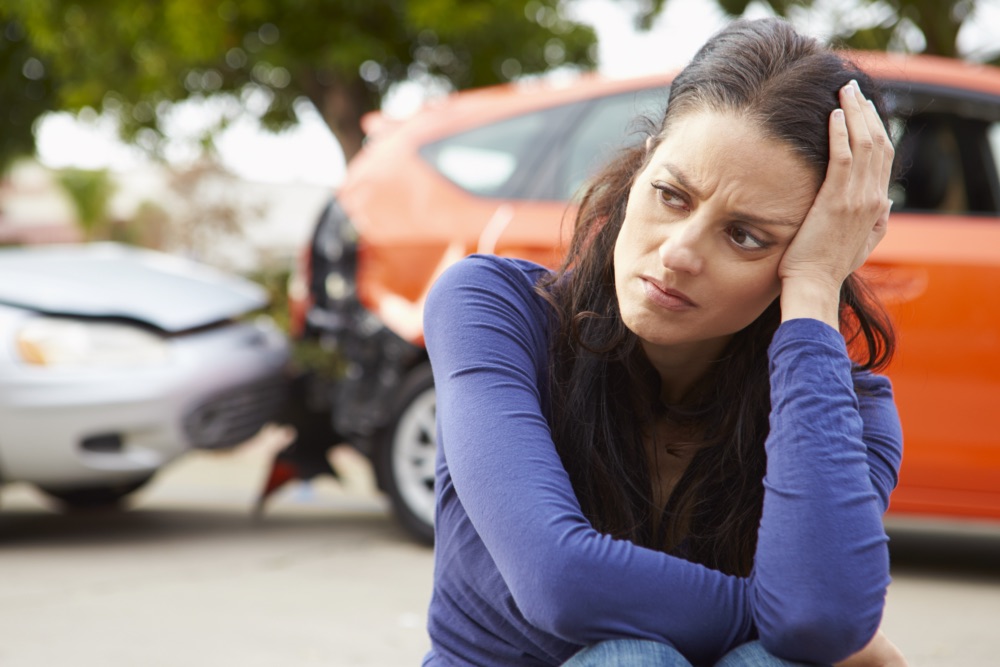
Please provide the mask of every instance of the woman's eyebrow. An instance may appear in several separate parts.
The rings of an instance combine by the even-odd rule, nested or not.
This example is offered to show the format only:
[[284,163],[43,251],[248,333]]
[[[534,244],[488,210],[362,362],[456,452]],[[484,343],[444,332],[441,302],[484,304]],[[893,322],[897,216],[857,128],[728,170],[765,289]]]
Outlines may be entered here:
[[698,198],[702,198],[702,194],[699,188],[690,177],[686,175],[682,168],[671,162],[664,162],[660,165],[665,169],[679,182],[682,187],[693,195]]
[[[736,220],[762,226],[779,226],[800,227],[804,220],[792,218],[779,218],[762,216],[747,212],[735,211],[730,214]],[[683,188],[697,198],[702,198],[702,194],[696,183],[676,164],[669,162],[664,162],[660,165],[669,172]]]
[[801,220],[788,218],[786,219],[770,217],[765,217],[750,213],[736,211],[729,214],[736,220],[760,226],[773,226],[800,227],[803,221]]

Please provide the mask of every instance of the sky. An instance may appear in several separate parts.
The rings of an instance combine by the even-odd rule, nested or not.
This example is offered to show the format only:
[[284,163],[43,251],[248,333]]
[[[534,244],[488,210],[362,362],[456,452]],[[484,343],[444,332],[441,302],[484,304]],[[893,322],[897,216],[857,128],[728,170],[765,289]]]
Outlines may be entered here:
[[[709,37],[725,24],[725,17],[714,0],[670,0],[649,31],[636,31],[632,22],[635,4],[629,0],[577,0],[569,5],[574,19],[593,25],[597,31],[599,71],[611,77],[639,76],[682,66]],[[246,180],[269,182],[295,182],[334,186],[344,177],[344,162],[338,144],[313,107],[305,103],[300,109],[301,124],[278,135],[259,130],[251,120],[237,121],[216,140],[221,159],[228,168]],[[36,137],[39,160],[50,168],[74,167],[125,171],[137,168],[145,161],[139,150],[118,142],[112,122],[105,118],[78,119],[69,113],[50,114],[41,121]],[[967,52],[996,47],[1000,23],[1000,0],[980,0],[980,14],[975,22],[964,27],[959,41]],[[843,0],[816,0],[814,13],[796,22],[800,30],[824,39],[824,26],[858,18],[858,12],[845,13]],[[195,137],[213,116],[211,105],[179,105],[170,123],[172,134]],[[385,101],[385,113],[402,117],[412,112],[422,101],[422,91],[413,86],[403,86]],[[177,142],[167,157],[181,162],[192,157],[188,143]],[[763,10],[750,9],[749,17],[764,15]]]

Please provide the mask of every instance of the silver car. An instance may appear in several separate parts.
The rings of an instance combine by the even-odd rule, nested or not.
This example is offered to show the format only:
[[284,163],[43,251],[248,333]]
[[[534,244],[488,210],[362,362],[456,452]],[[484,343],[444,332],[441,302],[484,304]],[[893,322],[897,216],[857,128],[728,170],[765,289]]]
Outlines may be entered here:
[[71,508],[114,504],[146,483],[163,465],[192,448],[226,448],[248,439],[279,410],[285,398],[288,340],[265,318],[246,318],[267,304],[266,292],[256,284],[177,257],[113,244],[0,250],[0,480],[30,482]]

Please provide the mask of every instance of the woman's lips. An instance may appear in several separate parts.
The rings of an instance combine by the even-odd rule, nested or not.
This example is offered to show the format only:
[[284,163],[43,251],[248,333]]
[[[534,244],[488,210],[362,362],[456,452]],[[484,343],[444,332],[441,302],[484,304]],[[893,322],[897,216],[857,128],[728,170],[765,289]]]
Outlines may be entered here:
[[690,310],[698,307],[696,303],[680,291],[665,287],[652,279],[647,277],[641,277],[646,297],[655,304],[666,309],[676,311]]

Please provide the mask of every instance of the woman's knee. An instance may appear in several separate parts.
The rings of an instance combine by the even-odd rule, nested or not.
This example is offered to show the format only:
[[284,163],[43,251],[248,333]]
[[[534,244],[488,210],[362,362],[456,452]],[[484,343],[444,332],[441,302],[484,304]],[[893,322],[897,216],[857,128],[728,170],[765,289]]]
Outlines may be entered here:
[[715,667],[808,667],[803,663],[794,662],[777,657],[767,651],[758,640],[738,646],[716,663]]
[[691,663],[669,645],[654,641],[638,639],[620,639],[605,641],[583,649],[566,662],[562,667],[692,667]]

